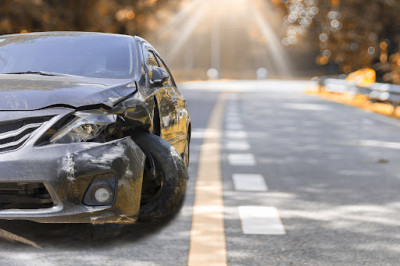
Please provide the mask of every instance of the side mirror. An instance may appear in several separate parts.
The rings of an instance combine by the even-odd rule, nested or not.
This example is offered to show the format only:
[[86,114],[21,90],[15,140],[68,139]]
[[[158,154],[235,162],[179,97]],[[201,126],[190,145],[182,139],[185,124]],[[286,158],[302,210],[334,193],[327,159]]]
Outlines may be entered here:
[[160,67],[153,67],[150,79],[151,84],[157,86],[161,86],[165,84],[168,80],[169,79],[169,75],[167,71]]

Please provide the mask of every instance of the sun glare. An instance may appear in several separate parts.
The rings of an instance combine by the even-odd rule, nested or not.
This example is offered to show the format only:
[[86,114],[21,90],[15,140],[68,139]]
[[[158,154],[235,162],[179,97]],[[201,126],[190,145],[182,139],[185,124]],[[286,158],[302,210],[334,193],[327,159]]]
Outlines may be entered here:
[[277,21],[281,21],[281,14],[276,13],[275,6],[265,1],[255,0],[193,0],[186,3],[182,9],[176,14],[155,34],[149,37],[156,44],[160,51],[172,65],[174,69],[182,69],[186,71],[201,71],[206,74],[207,69],[214,69],[226,77],[236,75],[242,71],[252,71],[256,76],[256,70],[260,68],[268,69],[268,72],[277,73],[284,75],[290,75],[290,63],[283,47]]

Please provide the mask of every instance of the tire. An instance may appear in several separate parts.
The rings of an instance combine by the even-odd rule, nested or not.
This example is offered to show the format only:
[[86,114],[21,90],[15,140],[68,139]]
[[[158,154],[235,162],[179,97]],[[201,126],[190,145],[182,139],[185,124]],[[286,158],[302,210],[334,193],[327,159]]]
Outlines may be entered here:
[[146,155],[146,166],[144,170],[142,190],[142,199],[139,216],[139,221],[146,221],[163,218],[171,215],[175,213],[183,198],[186,188],[187,174],[187,170],[182,158],[176,150],[170,143],[155,135],[148,133],[135,133],[132,137],[135,142],[142,150]]

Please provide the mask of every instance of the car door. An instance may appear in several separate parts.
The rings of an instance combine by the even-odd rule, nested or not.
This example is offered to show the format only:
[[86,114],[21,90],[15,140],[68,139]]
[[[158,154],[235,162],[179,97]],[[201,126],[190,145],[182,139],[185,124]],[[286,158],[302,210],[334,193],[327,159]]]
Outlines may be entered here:
[[186,104],[182,96],[177,89],[175,83],[169,70],[156,52],[150,46],[145,46],[144,53],[145,62],[149,79],[152,75],[152,71],[154,67],[161,67],[169,73],[169,79],[161,86],[153,86],[153,92],[156,98],[160,120],[161,137],[168,141],[177,149],[179,153],[183,152],[185,148],[187,137],[187,113]]
[[157,60],[159,64],[164,70],[168,72],[169,76],[169,80],[166,84],[165,88],[169,96],[175,107],[176,116],[175,117],[175,123],[174,128],[177,140],[178,141],[183,140],[181,139],[187,140],[188,120],[188,112],[187,108],[186,101],[183,96],[179,91],[174,80],[170,71],[164,62],[158,54],[155,54]]

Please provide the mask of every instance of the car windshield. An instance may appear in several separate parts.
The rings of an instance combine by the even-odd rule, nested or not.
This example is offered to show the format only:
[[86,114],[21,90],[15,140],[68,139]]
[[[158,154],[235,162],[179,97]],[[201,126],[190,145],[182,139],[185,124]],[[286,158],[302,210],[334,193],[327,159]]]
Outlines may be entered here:
[[133,39],[126,36],[121,36],[71,33],[59,36],[51,35],[16,35],[0,38],[0,73],[36,74],[51,73],[74,75],[99,78],[107,78],[128,79],[134,76],[136,69],[136,52]]

